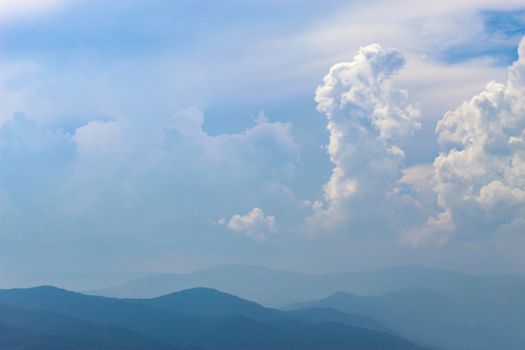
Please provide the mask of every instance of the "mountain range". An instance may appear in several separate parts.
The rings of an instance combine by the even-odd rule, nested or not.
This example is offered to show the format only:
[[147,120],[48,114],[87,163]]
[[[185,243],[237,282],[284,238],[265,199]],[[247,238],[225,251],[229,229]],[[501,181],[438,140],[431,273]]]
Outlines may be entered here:
[[223,265],[190,273],[165,273],[139,278],[112,287],[84,291],[88,294],[122,298],[151,298],[186,289],[201,287],[214,288],[271,307],[285,307],[293,303],[309,301],[325,297],[336,292],[342,291],[358,295],[375,295],[388,293],[412,287],[428,289],[458,298],[474,298],[479,302],[490,301],[498,298],[503,301],[514,296],[516,292],[525,292],[525,275],[520,274],[494,275],[475,275],[440,269],[434,269],[417,265],[411,265],[392,268],[368,271],[321,274],[308,274],[270,269],[265,267],[238,265]]
[[267,308],[253,302],[209,288],[197,288],[148,299],[120,299],[88,295],[51,287],[45,286],[36,288],[0,290],[0,346],[5,349],[44,350],[77,349],[83,350],[136,349],[168,350],[181,349],[231,350],[242,349],[326,349],[423,350],[424,348],[404,339],[380,323],[366,316],[321,308],[286,311]]
[[[152,297],[171,291],[198,286],[216,288],[265,305],[301,312],[304,318],[314,314],[318,320],[330,313],[330,319],[343,323],[335,312],[350,313],[365,316],[407,339],[433,348],[454,349],[512,349],[521,350],[525,341],[525,276],[520,274],[494,275],[476,275],[419,266],[408,266],[372,271],[311,275],[252,266],[226,265],[186,274],[161,274],[138,279],[112,287],[90,292],[99,295],[123,297]],[[315,311],[320,308],[324,311]]]
[[505,350],[521,350],[525,341],[525,279],[523,275],[505,275],[479,276],[415,266],[408,266],[382,270],[321,275],[310,275],[251,266],[227,265],[187,274],[162,274],[136,279],[120,285],[87,293],[74,292],[54,287],[0,290],[0,349],[143,349],[335,349],[400,349]]

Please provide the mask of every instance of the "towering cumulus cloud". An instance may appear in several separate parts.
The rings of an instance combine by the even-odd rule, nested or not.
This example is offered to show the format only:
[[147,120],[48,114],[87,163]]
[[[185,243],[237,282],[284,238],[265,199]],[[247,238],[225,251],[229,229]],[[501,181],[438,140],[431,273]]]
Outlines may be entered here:
[[307,219],[307,226],[314,230],[342,230],[349,224],[356,231],[379,231],[391,226],[390,218],[394,217],[395,208],[405,204],[401,190],[397,185],[402,175],[402,168],[405,156],[399,145],[402,139],[419,127],[418,120],[419,110],[410,100],[407,91],[394,87],[390,78],[406,64],[404,58],[398,51],[382,49],[378,44],[362,47],[352,62],[335,64],[324,78],[323,84],[316,90],[316,99],[318,110],[327,116],[330,138],[327,151],[334,166],[329,180],[324,187],[324,200],[315,203],[313,215]]
[[429,218],[426,225],[421,228],[405,232],[402,237],[405,242],[414,245],[418,245],[430,242],[444,243],[452,237],[467,239],[497,233],[524,232],[525,228],[525,39],[519,46],[519,59],[510,67],[507,82],[503,84],[491,82],[487,85],[485,90],[464,103],[456,111],[448,112],[438,124],[436,131],[442,152],[434,161],[435,189],[442,212],[436,216]]

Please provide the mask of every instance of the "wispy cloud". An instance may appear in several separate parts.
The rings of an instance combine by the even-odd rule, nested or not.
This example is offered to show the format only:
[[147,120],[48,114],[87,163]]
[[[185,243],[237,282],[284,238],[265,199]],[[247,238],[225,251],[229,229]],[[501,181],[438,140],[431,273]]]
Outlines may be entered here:
[[63,0],[2,0],[0,3],[0,23],[4,22],[13,21],[28,16],[30,17],[49,13],[67,4],[67,1]]

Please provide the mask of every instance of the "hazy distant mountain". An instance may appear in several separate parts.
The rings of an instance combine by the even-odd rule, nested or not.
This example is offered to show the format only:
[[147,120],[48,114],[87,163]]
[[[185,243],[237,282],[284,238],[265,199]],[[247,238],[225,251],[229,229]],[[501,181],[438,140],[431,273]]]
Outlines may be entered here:
[[117,272],[93,272],[75,273],[77,272],[47,275],[41,275],[39,283],[32,280],[31,286],[42,284],[50,284],[62,288],[70,290],[82,290],[108,287],[108,285],[125,283],[132,280],[152,276],[158,274],[153,272],[137,271],[121,271]]
[[[344,322],[338,323],[327,315],[321,320],[317,320],[310,315],[303,318],[299,312],[288,313],[283,311],[265,308],[257,304],[213,289],[199,288],[176,293],[153,299],[116,299],[84,295],[51,287],[41,287],[28,289],[0,290],[0,303],[47,313],[52,312],[58,314],[63,318],[72,318],[89,322],[84,327],[80,324],[66,325],[67,329],[80,332],[77,328],[83,329],[89,333],[90,325],[95,323],[102,327],[124,327],[142,335],[181,348],[193,347],[210,350],[271,349],[378,349],[404,349],[416,350],[421,348],[395,335],[374,330],[350,326]],[[42,323],[45,329],[54,329],[55,325],[53,320],[44,319]],[[31,322],[27,328],[21,323],[17,329],[31,333]],[[100,344],[106,346],[112,339],[101,340]],[[119,349],[128,349],[128,346],[114,346]],[[55,350],[51,346],[40,350]],[[375,327],[379,324],[371,321]]]
[[109,288],[88,291],[87,294],[124,298],[149,298],[167,294],[172,292],[191,288],[202,287],[212,288],[236,295],[249,300],[253,300],[267,306],[284,306],[297,301],[305,301],[324,296],[333,291],[329,286],[324,286],[316,277],[294,272],[272,270],[265,267],[233,265],[224,265],[191,273],[169,273],[141,278]]
[[271,270],[263,267],[231,265],[226,265],[186,274],[164,274],[142,278],[113,287],[87,292],[90,294],[115,297],[139,297],[143,298],[154,297],[180,290],[198,287],[206,287],[218,289],[267,306],[282,307],[292,303],[322,298],[338,291],[344,291],[359,295],[381,294],[412,287],[425,288],[453,296],[474,298],[478,301],[510,298],[516,290],[525,290],[525,275],[478,276],[459,273],[451,271],[432,269],[420,266],[407,266],[373,271],[338,273],[322,275],[310,275],[293,272]]
[[[383,295],[362,297],[343,292],[339,292],[322,299],[310,302],[294,304],[289,309],[333,308],[348,313],[361,313],[381,322],[398,331],[401,335],[418,343],[445,349],[474,349],[478,350],[487,349],[495,350],[499,349],[516,350],[522,349],[525,342],[525,303],[523,298],[510,298],[502,301],[499,296],[495,296],[496,301],[486,302],[479,302],[479,297],[463,296],[459,294],[452,296],[426,289],[418,288],[409,288]],[[480,291],[481,295],[487,291]]]
[[346,313],[329,307],[325,308],[320,307],[310,308],[304,308],[296,309],[286,312],[287,316],[299,319],[300,320],[307,320],[316,323],[335,322],[351,326],[395,334],[396,332],[377,321],[361,314],[351,313]]
[[31,287],[37,285],[53,285],[65,289],[79,291],[83,290],[104,288],[110,285],[120,284],[141,278],[157,275],[159,273],[139,271],[119,271],[115,272],[80,272],[58,273],[39,273],[38,275],[24,276],[14,275],[6,273],[10,286],[15,286],[21,288]]

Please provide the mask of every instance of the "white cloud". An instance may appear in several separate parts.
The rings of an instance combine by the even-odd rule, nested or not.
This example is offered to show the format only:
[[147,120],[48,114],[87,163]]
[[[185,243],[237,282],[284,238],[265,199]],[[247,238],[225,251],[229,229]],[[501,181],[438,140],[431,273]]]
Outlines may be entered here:
[[292,123],[273,122],[260,118],[254,126],[239,133],[225,134],[211,136],[203,130],[204,116],[196,107],[178,111],[171,119],[165,130],[165,137],[166,147],[177,150],[177,154],[185,158],[190,157],[184,161],[199,164],[209,169],[216,167],[223,169],[229,167],[229,177],[235,177],[237,173],[243,176],[254,176],[260,178],[262,174],[266,179],[278,177],[286,178],[293,176],[294,170],[293,166],[299,151],[299,147],[292,134]]
[[452,221],[452,215],[450,210],[447,210],[440,213],[435,217],[429,217],[424,226],[403,231],[400,236],[400,242],[403,244],[415,247],[419,247],[429,243],[430,242],[438,246],[444,245],[447,241],[449,235],[454,232],[455,227]]
[[73,137],[74,140],[82,157],[89,157],[93,155],[106,156],[118,152],[122,136],[122,129],[118,122],[114,121],[92,121],[81,127],[77,128]]
[[[47,63],[42,55],[5,56],[0,73],[0,125],[18,111],[25,111],[41,128],[38,140],[29,137],[12,144],[9,163],[0,170],[11,177],[2,176],[6,205],[27,201],[30,214],[37,205],[44,208],[52,223],[49,228],[66,219],[55,207],[61,202],[70,208],[79,203],[92,209],[91,225],[72,225],[70,231],[124,232],[127,238],[138,232],[160,235],[168,231],[169,240],[147,240],[159,242],[176,242],[176,236],[214,218],[235,212],[237,208],[271,208],[276,214],[303,204],[284,183],[290,186],[299,152],[289,123],[273,123],[261,114],[256,120],[257,125],[238,133],[211,135],[205,131],[203,114],[196,109],[177,112],[167,127],[162,117],[183,105],[230,101],[234,104],[262,106],[304,93],[309,94],[326,68],[337,62],[344,62],[362,43],[377,42],[402,49],[406,54],[407,66],[397,77],[391,76],[394,85],[408,87],[413,99],[421,102],[425,118],[438,116],[481,89],[487,78],[499,80],[502,68],[485,59],[454,64],[438,63],[433,56],[453,45],[466,47],[486,35],[478,10],[487,8],[507,9],[524,1],[430,1],[415,7],[412,0],[352,4],[332,12],[334,16],[317,16],[318,20],[291,26],[289,31],[271,32],[254,41],[251,34],[244,39],[236,37],[226,51],[213,50],[214,64],[210,64],[208,55],[169,53],[118,57],[118,65],[102,64],[91,56],[86,60],[56,52],[62,63],[57,65],[54,56]],[[395,232],[397,227],[392,217],[402,218],[401,213],[413,213],[410,196],[403,194],[403,182],[424,195],[429,203],[435,199],[434,191],[429,191],[429,174],[424,167],[404,168],[402,142],[406,125],[412,131],[416,124],[413,120],[402,126],[400,135],[387,118],[370,119],[373,129],[352,126],[344,117],[347,107],[333,110],[331,151],[333,174],[324,189],[325,198],[317,202],[310,223],[331,229],[349,219],[343,227],[356,233],[369,224],[374,231],[379,223]],[[523,187],[510,186],[506,180],[496,176],[487,180],[473,200],[484,221],[508,213],[515,217],[522,203]],[[435,212],[421,232],[414,230],[404,236],[415,245],[430,241],[442,245],[453,231],[465,228],[466,221],[458,222],[455,200],[449,199],[441,212]],[[42,14],[60,8],[64,1],[0,0],[0,21]],[[362,89],[372,105],[397,89],[370,86]],[[116,122],[93,122],[78,128],[74,140],[70,130],[87,120],[72,121],[79,113],[89,118],[107,115],[118,117]],[[55,135],[63,149],[49,148],[46,125],[62,125],[69,131]],[[286,223],[293,216],[299,222],[305,215],[287,212],[278,217],[281,232],[295,223]],[[136,190],[142,197],[135,203],[115,190],[123,187]],[[524,220],[512,220],[500,227],[519,232]],[[512,134],[507,143],[517,149],[522,144],[523,136]],[[31,196],[19,192],[35,181],[47,181],[29,189]],[[92,203],[75,193],[99,194]],[[53,194],[44,201],[36,201],[40,191]],[[21,175],[40,173],[38,179],[22,180]],[[301,170],[309,177],[318,170],[309,168]],[[70,173],[81,182],[66,181]],[[116,223],[112,230],[105,227],[108,222]],[[23,146],[36,141],[28,152]],[[350,255],[342,249],[337,258]],[[277,197],[286,199],[277,207]],[[197,51],[207,52],[208,48],[200,46]],[[465,218],[476,217],[467,210]],[[36,151],[48,149],[44,156]],[[347,116],[351,121],[355,115],[349,112]],[[275,183],[273,192],[266,189]],[[126,153],[117,159],[123,148]],[[378,102],[390,106],[389,101]]]
[[433,168],[432,164],[420,164],[415,166],[410,167],[403,170],[403,177],[401,181],[410,185],[414,187],[417,191],[424,192],[428,192],[430,189],[431,181],[433,172]]
[[438,124],[436,131],[442,152],[434,161],[435,190],[438,197],[438,203],[443,212],[434,218],[430,218],[425,227],[407,232],[404,236],[414,238],[408,241],[417,245],[429,241],[444,242],[454,234],[460,237],[478,237],[497,232],[504,227],[515,227],[521,223],[525,213],[525,41],[522,40],[519,50],[519,59],[509,68],[508,81],[504,84],[490,82],[484,91],[476,95],[455,110],[447,113]]
[[32,16],[44,13],[47,13],[60,7],[65,5],[66,1],[62,0],[2,0],[0,3],[0,22],[5,21],[13,20],[19,18],[23,16]]
[[[270,215],[265,215],[263,211],[259,208],[254,208],[253,210],[245,215],[241,215],[237,214],[232,216],[226,225],[231,231],[242,233],[257,241],[268,241],[267,233],[275,233],[277,230],[277,223],[275,217]],[[219,220],[219,223],[225,223],[225,220]]]
[[338,229],[347,221],[355,224],[363,220],[362,230],[370,224],[373,230],[377,229],[377,215],[381,216],[383,221],[387,221],[388,206],[397,205],[402,196],[397,194],[396,185],[401,178],[404,159],[404,152],[399,146],[401,140],[419,128],[418,118],[419,112],[418,108],[410,99],[407,91],[393,86],[391,79],[405,64],[404,58],[398,51],[391,49],[382,49],[377,43],[361,48],[353,61],[334,65],[324,79],[316,94],[318,109],[326,115],[328,122],[327,128],[330,134],[328,153],[334,166],[330,180],[324,185],[324,200],[316,203],[314,207],[314,215],[307,220],[307,224],[314,230],[323,229]]
[[[174,225],[188,226],[209,224],[208,218],[232,213],[238,205],[252,205],[252,201],[264,204],[269,194],[255,191],[270,183],[281,184],[295,176],[294,164],[297,160],[299,150],[291,131],[291,123],[272,122],[260,117],[256,125],[238,133],[210,135],[203,130],[204,116],[196,107],[178,112],[171,119],[149,120],[145,123],[138,119],[119,117],[115,120],[94,120],[77,127],[71,132],[51,124],[29,119],[19,114],[0,126],[0,162],[11,165],[0,168],[0,191],[9,194],[0,206],[8,208],[12,205],[46,211],[47,220],[87,220],[103,232],[107,223],[119,221],[119,217],[135,223],[115,229],[140,234],[140,222],[156,221],[161,227],[158,234],[172,232]],[[44,208],[38,207],[36,198],[50,198],[54,199]],[[97,219],[111,212],[114,217],[106,222]],[[286,196],[276,192],[272,198]],[[26,176],[32,180],[29,187]],[[36,172],[41,175],[33,179]]]

